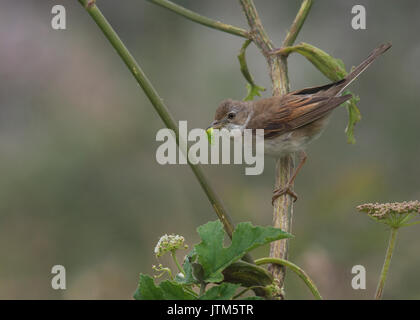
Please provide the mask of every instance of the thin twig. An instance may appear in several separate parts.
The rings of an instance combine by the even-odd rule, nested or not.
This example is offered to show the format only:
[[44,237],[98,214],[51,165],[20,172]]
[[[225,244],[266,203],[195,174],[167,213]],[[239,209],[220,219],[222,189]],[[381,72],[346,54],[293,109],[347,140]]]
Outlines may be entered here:
[[287,35],[283,42],[283,47],[287,47],[293,45],[303,25],[310,10],[312,6],[313,2],[312,0],[304,0],[291,26]]
[[[158,114],[168,128],[174,131],[176,135],[176,140],[178,144],[183,143],[180,139],[178,127],[175,122],[167,107],[137,62],[98,8],[91,0],[78,0],[83,6],[102,31],[111,44],[120,56],[147,96]],[[223,224],[225,230],[231,239],[234,229],[234,225],[224,206],[205,176],[200,166],[191,164],[188,160],[190,166],[216,213],[219,219]],[[251,256],[246,255],[243,259],[253,264]]]
[[146,0],[148,1],[168,9],[188,19],[205,26],[225,32],[238,36],[246,38],[249,38],[249,35],[247,31],[238,27],[237,27],[214,20],[196,13],[179,5],[167,0]]

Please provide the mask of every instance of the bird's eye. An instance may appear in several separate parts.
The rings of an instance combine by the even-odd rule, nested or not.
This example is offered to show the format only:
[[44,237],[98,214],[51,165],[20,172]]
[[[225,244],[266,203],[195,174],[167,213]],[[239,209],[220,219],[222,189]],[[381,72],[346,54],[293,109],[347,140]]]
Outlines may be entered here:
[[229,112],[231,113],[228,113],[228,119],[232,119],[237,115],[233,112]]

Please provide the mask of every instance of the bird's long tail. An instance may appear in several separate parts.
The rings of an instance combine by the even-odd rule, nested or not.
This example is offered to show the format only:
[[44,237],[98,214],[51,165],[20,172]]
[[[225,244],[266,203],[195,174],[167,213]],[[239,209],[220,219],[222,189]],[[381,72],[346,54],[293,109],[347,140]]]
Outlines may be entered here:
[[337,94],[337,95],[342,93],[344,89],[350,85],[361,73],[369,67],[376,58],[388,50],[392,46],[390,43],[386,43],[381,45],[372,51],[368,57],[361,63],[348,75],[344,78],[342,84],[338,87],[340,88]]

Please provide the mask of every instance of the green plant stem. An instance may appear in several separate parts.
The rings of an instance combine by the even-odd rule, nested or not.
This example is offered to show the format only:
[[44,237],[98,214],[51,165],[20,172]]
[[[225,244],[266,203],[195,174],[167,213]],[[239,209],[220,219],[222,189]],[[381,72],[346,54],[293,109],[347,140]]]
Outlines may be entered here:
[[280,55],[287,56],[291,53],[295,51],[295,49],[299,46],[287,46],[285,47],[284,47],[271,51],[270,54],[275,55]]
[[[286,57],[281,57],[268,54],[274,47],[263,26],[260,17],[252,0],[239,0],[251,30],[252,39],[262,53],[266,58],[269,69],[272,86],[272,92],[273,96],[278,96],[286,94],[289,90],[289,81],[287,71],[287,62]],[[277,199],[274,203],[273,222],[273,226],[288,232],[290,231],[290,222],[293,211],[293,202],[291,197],[287,193]],[[275,188],[283,188],[291,178],[294,165],[292,156],[286,156],[276,160],[276,169]],[[287,258],[287,254],[288,240],[274,241],[270,246],[270,256],[280,258]],[[268,268],[274,278],[278,280],[280,287],[284,284],[285,270],[283,266],[273,265]]]
[[390,264],[392,256],[395,246],[398,230],[398,228],[391,228],[391,231],[388,246],[386,253],[384,264],[382,269],[378,285],[375,295],[375,299],[379,300],[383,297],[382,296],[385,285]]
[[[246,17],[251,30],[252,41],[257,45],[262,53],[266,58],[269,67],[272,86],[273,96],[279,96],[289,93],[289,84],[287,60],[287,56],[280,56],[270,54],[274,47],[270,39],[265,31],[260,19],[258,13],[252,0],[239,0]],[[273,216],[273,226],[281,229],[287,232],[291,232],[291,228],[293,215],[293,201],[290,195],[286,194],[277,198],[274,203]],[[292,176],[294,168],[294,161],[292,156],[288,155],[277,159],[276,164],[275,189],[281,189],[286,187]],[[298,13],[282,45],[290,46],[294,43],[312,6],[312,0],[304,0]],[[287,259],[288,255],[288,239],[273,242],[270,247],[270,256],[274,258]],[[268,268],[274,277],[279,281],[279,285],[282,287],[284,283],[285,271],[285,267],[274,264]]]
[[[177,144],[186,143],[180,140],[179,131],[174,119],[163,101],[139,65],[121,40],[117,34],[96,5],[94,1],[90,0],[78,0],[86,10],[101,30],[122,59],[152,104],[156,111],[167,127],[175,132]],[[204,174],[200,166],[191,164],[188,160],[189,164],[198,181],[223,225],[225,230],[231,239],[234,229],[234,225],[224,206]],[[252,257],[248,253],[243,259],[253,264]]]
[[170,252],[172,253],[171,254],[172,258],[176,265],[179,271],[185,276],[185,272],[180,265],[176,257],[176,253],[175,250]]
[[293,45],[303,25],[312,6],[313,2],[313,0],[304,0],[290,28],[288,33],[285,38],[283,42],[283,47],[287,47]]
[[172,11],[186,18],[195,22],[211,28],[215,29],[238,36],[246,38],[249,38],[249,35],[247,31],[243,29],[211,19],[196,13],[179,5],[167,0],[146,0],[163,7]]
[[271,264],[275,264],[284,266],[290,269],[296,273],[305,283],[308,287],[313,295],[317,300],[322,300],[322,297],[319,292],[314,283],[309,277],[303,269],[302,269],[298,266],[287,260],[282,259],[278,258],[274,258],[270,257],[271,258],[263,258],[255,260],[256,265]]

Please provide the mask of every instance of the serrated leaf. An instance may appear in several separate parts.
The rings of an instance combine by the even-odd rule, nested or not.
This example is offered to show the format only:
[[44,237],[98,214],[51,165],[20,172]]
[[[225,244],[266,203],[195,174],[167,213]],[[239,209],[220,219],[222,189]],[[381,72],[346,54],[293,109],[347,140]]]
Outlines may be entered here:
[[236,292],[237,288],[239,288],[239,285],[235,284],[227,283],[223,283],[221,284],[213,287],[206,291],[199,299],[200,300],[228,300],[232,299]]
[[139,300],[192,300],[197,298],[185,290],[182,285],[174,281],[166,280],[161,283],[157,286],[154,282],[153,278],[147,275],[141,274],[139,284],[137,289],[134,295],[134,299]]
[[163,292],[162,289],[156,286],[153,279],[149,276],[148,275],[140,274],[140,278],[138,287],[134,295],[134,299],[139,300],[163,300],[164,298]]
[[223,280],[222,271],[228,266],[241,258],[249,251],[259,246],[278,240],[292,237],[292,235],[277,228],[269,227],[254,226],[248,222],[239,223],[232,236],[232,240],[231,244],[228,248],[223,247],[224,234],[223,227],[220,221],[214,221],[199,227],[198,230],[202,242],[195,246],[195,251],[197,255],[197,260],[204,270],[204,282],[219,282]]

